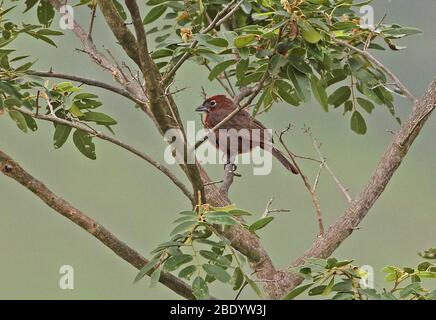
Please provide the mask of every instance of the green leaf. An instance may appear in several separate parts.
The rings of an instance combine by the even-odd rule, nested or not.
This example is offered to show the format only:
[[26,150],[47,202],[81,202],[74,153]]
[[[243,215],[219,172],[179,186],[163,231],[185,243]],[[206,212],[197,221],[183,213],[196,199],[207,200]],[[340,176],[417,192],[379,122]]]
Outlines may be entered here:
[[216,65],[211,71],[208,77],[209,80],[211,81],[216,78],[216,77],[227,69],[227,68],[236,63],[236,60],[227,60]]
[[319,79],[314,75],[313,74],[310,78],[311,87],[313,94],[316,99],[321,105],[326,113],[328,110],[328,100],[326,90],[326,86],[325,82],[321,79]]
[[230,281],[230,285],[231,283],[233,287],[233,290],[239,290],[241,287],[244,281],[244,275],[242,271],[238,266],[237,268],[235,268],[234,272]]
[[158,264],[160,260],[157,258],[155,259],[153,259],[150,261],[145,265],[144,265],[136,276],[134,280],[134,283],[136,283],[139,281],[146,275]]
[[244,77],[249,65],[249,59],[243,59],[239,61],[236,67],[236,77],[238,81],[241,81]]
[[354,296],[352,293],[348,292],[340,292],[336,294],[332,298],[332,300],[353,300]]
[[82,118],[81,116],[81,120],[94,122],[100,125],[113,125],[117,124],[117,121],[111,117],[103,113],[97,112],[93,112],[90,111],[85,113],[84,114]]
[[418,271],[426,271],[433,265],[430,262],[426,261],[421,263],[417,266]]
[[310,43],[314,44],[318,43],[321,39],[321,35],[320,34],[310,23],[305,20],[299,20],[299,25],[302,31],[302,35],[304,39],[305,40]]
[[178,214],[182,215],[195,216],[196,216],[196,212],[192,211],[183,211]]
[[37,16],[40,23],[48,27],[52,23],[55,13],[54,9],[49,0],[41,0],[37,8]]
[[230,215],[235,216],[249,216],[253,214],[249,212],[241,209],[233,209],[235,210],[230,210],[229,213]]
[[162,269],[162,267],[158,267],[158,268],[154,270],[150,277],[150,282],[149,287],[152,288],[156,286],[159,281],[161,275]]
[[27,125],[26,120],[22,113],[19,112],[15,110],[9,110],[9,115],[12,120],[15,121],[16,124],[18,128],[22,131],[26,133],[27,131]]
[[352,289],[352,281],[348,279],[343,281],[342,281],[335,284],[334,285],[332,288],[332,291],[340,292],[344,292],[351,291]]
[[310,85],[309,82],[308,78],[304,75],[304,76],[298,71],[296,71],[292,65],[289,65],[287,69],[287,75],[293,84],[296,91],[302,101],[307,101],[309,96],[310,96],[310,92],[308,89]]
[[153,7],[144,18],[143,23],[145,25],[153,22],[156,20],[166,11],[167,7],[164,5],[158,5],[160,6]]
[[257,36],[256,34],[246,34],[248,35],[243,35],[235,38],[234,40],[234,44],[236,48],[241,48],[245,47],[251,43],[256,40]]
[[178,223],[188,221],[197,221],[197,218],[195,216],[191,216],[187,215],[189,216],[183,216],[173,221],[173,223]]
[[202,266],[208,275],[209,275],[224,283],[228,283],[230,281],[231,277],[226,271],[225,269],[219,266],[215,265],[207,264],[205,264]]
[[238,223],[232,218],[228,216],[219,216],[215,217],[212,215],[208,215],[210,214],[206,215],[206,221],[209,223],[213,224],[230,225],[234,225]]
[[426,271],[421,271],[417,273],[417,277],[418,276],[421,278],[429,278],[436,279],[436,272]]
[[276,83],[278,87],[278,93],[281,98],[290,105],[297,106],[300,104],[300,100],[290,84],[283,80],[278,80],[280,81],[276,81]]
[[374,104],[370,101],[366,99],[358,97],[357,100],[358,103],[366,112],[371,113],[374,108],[375,108]]
[[384,280],[388,282],[391,282],[397,280],[398,276],[399,277],[397,273],[395,272],[391,273],[389,273],[385,276]]
[[173,235],[185,232],[186,231],[189,229],[190,229],[198,222],[196,221],[185,221],[187,222],[183,222],[178,225],[171,231],[170,235]]
[[38,127],[36,121],[30,116],[26,114],[23,114],[24,117],[26,122],[27,127],[33,131],[37,131]]
[[279,54],[275,54],[271,59],[270,62],[271,74],[275,76],[277,76],[281,70],[281,68],[287,65],[288,61],[289,60],[285,57]]
[[214,252],[205,250],[201,250],[199,251],[200,255],[209,260],[217,263],[225,267],[230,266],[231,262],[229,259],[224,256],[219,255]]
[[48,37],[37,33],[36,32],[32,32],[28,31],[27,34],[35,38],[43,41],[55,47],[57,47],[56,43]]
[[362,135],[366,134],[367,130],[366,122],[365,121],[361,114],[357,111],[354,111],[351,118],[351,129],[356,133],[360,135]]
[[209,298],[209,292],[208,288],[207,283],[204,279],[198,276],[194,279],[192,286],[193,292],[193,293],[197,300],[205,300]]
[[92,99],[98,98],[98,96],[94,94],[90,93],[80,93],[76,95],[75,95],[73,99],[75,100]]
[[328,103],[334,106],[335,107],[337,107],[344,103],[349,99],[351,95],[351,91],[350,87],[346,86],[343,86],[334,91],[328,98]]
[[194,274],[197,269],[197,267],[195,265],[191,265],[184,268],[179,272],[178,276],[185,279],[190,280],[191,276]]
[[69,110],[68,110],[73,116],[74,114],[74,116],[79,118],[84,116],[84,114],[80,109],[77,103],[74,102],[71,106]]
[[39,0],[26,0],[25,2],[26,8],[24,12],[22,13],[24,13],[31,9]]
[[295,288],[290,292],[288,293],[284,299],[285,300],[291,300],[295,298],[299,295],[301,294],[314,285],[312,282],[311,284],[301,285]]
[[91,135],[84,131],[79,129],[74,132],[73,137],[73,142],[80,152],[88,158],[94,160],[96,159],[95,146],[96,145],[92,142],[92,138]]
[[118,12],[118,13],[124,21],[127,19],[127,15],[122,5],[116,0],[112,0]]
[[158,50],[157,50],[152,53],[151,56],[154,59],[158,59],[170,56],[172,56],[174,52],[173,50],[167,48],[163,48]]
[[415,293],[416,292],[421,288],[421,284],[419,282],[415,282],[410,284],[404,288],[400,290],[400,298],[404,299],[405,298],[411,294]]
[[332,291],[332,289],[335,283],[334,281],[334,277],[333,276],[329,283],[326,287],[322,293],[323,296],[328,296]]
[[52,36],[60,36],[64,34],[64,33],[59,31],[48,29],[41,29],[37,31],[37,34],[41,35]]
[[322,294],[327,287],[327,285],[321,285],[316,287],[315,287],[310,290],[309,292],[309,296],[320,295]]
[[249,226],[249,230],[253,232],[255,231],[263,228],[271,222],[274,218],[275,217],[266,217],[261,219],[260,219],[255,222]]
[[245,279],[254,292],[258,295],[259,298],[263,299],[263,295],[261,290],[258,286],[253,280],[246,276],[245,275]]
[[228,41],[226,39],[220,38],[216,38],[214,37],[208,40],[207,39],[207,43],[211,44],[218,47],[227,47],[228,45]]
[[193,257],[190,255],[184,254],[180,254],[178,255],[169,257],[165,262],[164,265],[165,270],[170,271],[174,271],[180,267],[181,265],[189,262],[193,260]]

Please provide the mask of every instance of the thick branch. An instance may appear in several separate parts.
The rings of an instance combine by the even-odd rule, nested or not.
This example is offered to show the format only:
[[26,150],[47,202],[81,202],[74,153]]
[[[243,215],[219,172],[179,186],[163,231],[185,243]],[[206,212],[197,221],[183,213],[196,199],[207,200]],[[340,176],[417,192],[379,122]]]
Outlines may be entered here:
[[103,0],[97,0],[98,4],[101,11],[107,23],[111,28],[112,32],[117,39],[121,46],[129,57],[138,65],[140,64],[140,60],[138,56],[138,49],[135,37],[134,36],[127,27],[125,23],[119,14],[115,6],[113,1]]
[[[233,246],[238,250],[249,257],[251,265],[259,279],[270,279],[272,280],[285,279],[290,275],[284,272],[277,271],[274,267],[270,258],[257,237],[241,226],[236,228],[230,228],[224,235],[231,241]],[[87,52],[95,63],[110,71],[115,78],[123,87],[134,95],[138,99],[144,101],[148,101],[149,93],[145,94],[141,85],[132,78],[125,79],[125,75],[103,55],[96,49],[94,44],[88,39],[87,35],[79,25],[75,23],[73,31],[83,44]],[[184,169],[195,189],[202,190],[203,183],[208,184],[211,180],[200,165],[186,165]],[[170,99],[167,106],[161,105],[153,110],[159,112],[158,107],[162,107],[166,113],[163,118],[156,119],[155,113],[151,110],[151,106],[143,109],[153,120],[161,132],[166,126],[161,126],[160,121],[166,119],[172,121],[177,117],[177,113],[173,116],[177,109]],[[205,192],[202,195],[206,194],[207,202],[214,206],[225,206],[230,204],[229,199],[220,193],[218,188],[214,185],[210,185],[205,188]],[[264,287],[267,294],[270,298],[277,298],[281,292],[277,282],[264,282]],[[263,86],[256,86],[251,93],[252,95],[246,106],[248,106],[254,98],[261,90]],[[49,0],[58,10],[63,3],[59,0]],[[155,69],[146,69],[144,75],[151,76],[155,71]],[[136,8],[131,7],[133,10],[132,19],[138,16]],[[165,96],[165,88],[160,88],[161,91],[159,95]],[[137,28],[139,27],[138,18],[135,18]],[[155,79],[161,78],[159,73]],[[172,110],[167,109],[168,104]],[[181,121],[178,125],[182,125]]]
[[166,167],[146,154],[127,144],[117,139],[116,138],[95,130],[78,122],[73,122],[63,119],[49,115],[35,114],[29,111],[24,109],[14,108],[14,110],[27,115],[34,118],[47,121],[54,123],[68,126],[74,128],[82,130],[93,136],[109,142],[118,146],[128,151],[146,161],[158,170],[164,174],[187,196],[192,203],[196,202],[192,194],[184,184]]
[[[403,123],[399,130],[395,135],[391,143],[383,155],[371,178],[361,192],[352,203],[341,218],[333,225],[328,229],[324,236],[319,238],[303,255],[290,264],[296,266],[303,264],[306,259],[311,257],[322,258],[328,258],[344,240],[356,229],[385,189],[393,175],[407,154],[412,144],[421,131],[424,125],[436,107],[436,79],[434,79],[426,93],[415,105],[407,121]],[[283,295],[303,281],[302,277],[294,276],[289,283],[282,282]]]
[[[136,268],[140,269],[148,263],[148,260],[143,257],[136,251],[120,240],[107,229],[93,219],[89,217],[66,201],[55,194],[42,183],[26,172],[17,162],[0,150],[0,171],[18,182],[37,196],[51,208],[80,227],[99,240],[116,254]],[[185,283],[169,273],[163,272],[162,273],[159,281],[176,293],[188,299],[195,299],[192,293],[192,289]]]
[[[242,4],[245,1],[232,0],[219,12],[216,14],[215,18],[211,21],[209,25],[203,29],[200,33],[205,34],[215,28],[219,26],[232,16]],[[184,62],[192,56],[191,52],[187,51],[180,57],[172,68],[168,72],[163,79],[163,83],[168,83],[173,77],[176,73],[178,69],[182,66]],[[191,45],[189,49],[194,49],[198,45],[198,41],[194,40]]]
[[[148,52],[148,47],[145,29],[141,18],[139,8],[135,0],[125,0],[126,5],[131,15],[136,35],[139,61],[141,70],[145,81],[145,88],[147,96],[149,100],[150,109],[158,125],[160,131],[163,135],[169,130],[174,128],[179,129],[185,141],[186,139],[181,119],[173,99],[165,94],[165,89],[161,84],[161,75],[155,63]],[[189,164],[187,160],[187,146],[185,142],[184,149],[184,164],[182,167],[189,179],[194,189],[194,194],[200,193],[204,201],[205,199],[204,189],[199,171],[196,164]]]
[[[117,65],[112,62],[103,54],[98,50],[92,40],[79,24],[74,20],[72,31],[81,42],[85,51],[97,65],[110,72],[117,82],[121,84],[123,87],[140,101],[147,101],[147,98],[140,84],[132,77],[123,73]],[[59,11],[61,7],[65,4],[64,1],[58,0],[49,0],[50,3]],[[148,114],[153,119],[147,105],[143,103],[141,104],[142,110]]]

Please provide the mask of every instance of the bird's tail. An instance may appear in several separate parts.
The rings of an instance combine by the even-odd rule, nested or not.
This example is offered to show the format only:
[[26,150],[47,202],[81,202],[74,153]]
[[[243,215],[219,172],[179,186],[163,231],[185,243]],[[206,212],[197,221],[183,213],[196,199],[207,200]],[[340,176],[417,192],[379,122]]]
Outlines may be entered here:
[[281,162],[283,166],[294,174],[298,174],[299,172],[295,166],[289,162],[289,160],[284,156],[282,152],[277,149],[273,147],[272,150],[272,155]]

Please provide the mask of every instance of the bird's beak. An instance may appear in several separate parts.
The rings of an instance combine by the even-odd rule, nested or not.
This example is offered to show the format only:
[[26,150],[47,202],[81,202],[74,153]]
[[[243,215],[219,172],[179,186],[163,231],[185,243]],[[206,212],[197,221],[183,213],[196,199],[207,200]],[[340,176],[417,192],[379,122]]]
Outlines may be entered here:
[[201,105],[194,110],[197,112],[204,112],[208,111],[208,108],[206,106],[202,105]]

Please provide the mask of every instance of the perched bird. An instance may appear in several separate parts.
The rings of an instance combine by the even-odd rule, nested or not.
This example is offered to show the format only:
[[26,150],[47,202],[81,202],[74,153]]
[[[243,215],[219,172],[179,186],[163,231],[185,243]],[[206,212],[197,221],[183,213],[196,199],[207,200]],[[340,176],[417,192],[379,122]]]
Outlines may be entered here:
[[[267,131],[264,125],[255,119],[245,110],[241,110],[232,118],[223,125],[220,129],[225,129],[225,132],[219,130],[215,131],[214,136],[209,137],[210,142],[225,153],[227,157],[227,163],[232,163],[238,154],[249,152],[254,148],[258,146],[263,149],[271,152],[273,156],[281,162],[283,166],[294,174],[298,174],[298,171],[281,152],[273,146],[273,140],[270,132]],[[205,100],[202,105],[195,109],[198,112],[204,112],[203,121],[205,128],[210,129],[214,127],[229,115],[233,111],[237,108],[233,101],[224,95],[216,95]],[[238,142],[233,144],[228,140],[232,139],[232,135],[237,135]]]

